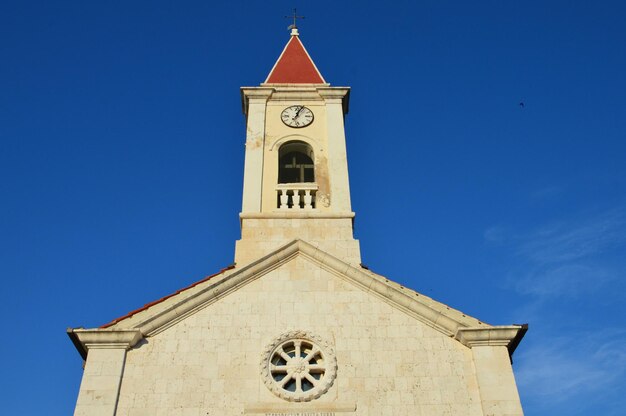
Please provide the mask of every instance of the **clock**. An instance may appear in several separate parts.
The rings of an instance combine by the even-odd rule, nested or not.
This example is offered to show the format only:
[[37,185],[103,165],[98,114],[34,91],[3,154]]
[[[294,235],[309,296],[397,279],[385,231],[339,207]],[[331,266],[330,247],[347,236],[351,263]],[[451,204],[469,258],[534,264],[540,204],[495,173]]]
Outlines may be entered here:
[[303,105],[294,105],[296,106],[291,106],[284,109],[281,114],[281,119],[285,125],[295,128],[300,128],[305,127],[309,125],[313,122],[314,118],[313,112],[308,108]]

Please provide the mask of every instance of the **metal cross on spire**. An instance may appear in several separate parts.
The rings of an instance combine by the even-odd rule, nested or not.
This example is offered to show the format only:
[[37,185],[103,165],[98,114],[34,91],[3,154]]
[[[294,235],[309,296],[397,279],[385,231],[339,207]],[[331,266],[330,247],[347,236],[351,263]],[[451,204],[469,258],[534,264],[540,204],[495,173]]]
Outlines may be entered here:
[[284,18],[293,19],[293,24],[288,27],[288,29],[296,29],[297,27],[296,23],[296,19],[303,19],[306,17],[302,16],[298,16],[297,13],[296,8],[294,8],[293,15],[289,16],[284,16]]

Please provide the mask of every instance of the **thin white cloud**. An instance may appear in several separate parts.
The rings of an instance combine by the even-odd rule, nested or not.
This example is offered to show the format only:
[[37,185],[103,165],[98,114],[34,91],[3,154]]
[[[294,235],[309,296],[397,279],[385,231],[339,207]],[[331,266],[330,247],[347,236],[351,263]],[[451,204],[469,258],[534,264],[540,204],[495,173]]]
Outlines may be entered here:
[[619,270],[599,259],[605,252],[626,247],[626,206],[587,217],[556,223],[541,227],[530,233],[515,235],[509,232],[505,242],[503,226],[491,226],[484,231],[484,239],[489,242],[505,243],[520,261],[516,268],[511,270],[507,280],[510,286],[523,295],[529,295],[536,298],[575,297],[583,293],[593,293],[619,277]]
[[524,238],[517,253],[539,264],[554,263],[572,261],[596,254],[609,247],[626,242],[626,213],[624,209],[615,209],[584,220],[565,222],[544,227]]
[[499,243],[505,241],[505,228],[498,226],[493,226],[486,229],[483,234],[484,239],[489,242],[495,243]]
[[517,368],[516,377],[520,390],[537,401],[544,401],[547,407],[551,403],[575,399],[580,400],[586,397],[590,399],[600,391],[604,395],[619,394],[624,388],[624,378],[626,374],[626,330],[605,329],[595,332],[584,332],[571,334],[567,337],[549,337],[550,343],[535,344],[523,350],[516,358]]
[[592,388],[605,380],[607,375],[602,369],[595,368],[592,364],[585,360],[576,359],[550,347],[546,348],[537,347],[527,350],[530,356],[517,372],[517,380],[522,389],[536,397],[547,397],[558,400],[567,400],[585,390]]
[[532,295],[540,298],[562,296],[573,298],[583,294],[587,294],[595,292],[614,279],[614,274],[602,267],[603,266],[568,263],[569,264],[562,264],[552,267],[544,267],[527,274],[525,277],[515,279],[513,284],[518,293],[525,295]]

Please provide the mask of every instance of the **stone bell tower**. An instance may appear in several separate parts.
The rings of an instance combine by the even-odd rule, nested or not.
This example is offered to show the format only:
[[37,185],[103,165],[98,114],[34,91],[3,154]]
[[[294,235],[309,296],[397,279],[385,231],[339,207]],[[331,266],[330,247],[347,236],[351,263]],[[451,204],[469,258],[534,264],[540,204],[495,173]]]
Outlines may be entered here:
[[266,79],[259,87],[241,87],[243,111],[247,119],[247,128],[242,210],[240,214],[242,235],[236,246],[235,260],[238,266],[246,264],[297,238],[304,240],[352,264],[360,264],[359,242],[353,238],[352,225],[354,214],[351,209],[344,125],[344,118],[348,111],[350,89],[346,87],[331,87],[324,79],[300,40],[298,30],[294,28],[291,32],[291,37]]

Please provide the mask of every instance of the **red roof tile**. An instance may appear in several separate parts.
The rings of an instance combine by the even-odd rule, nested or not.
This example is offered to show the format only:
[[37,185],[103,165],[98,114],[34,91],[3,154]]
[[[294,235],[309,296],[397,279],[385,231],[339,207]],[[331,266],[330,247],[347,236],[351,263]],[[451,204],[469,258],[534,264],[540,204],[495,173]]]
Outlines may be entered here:
[[201,280],[196,282],[173,293],[157,300],[149,303],[139,308],[129,312],[121,317],[117,318],[112,321],[99,327],[101,328],[107,328],[112,326],[123,320],[131,317],[136,314],[164,301],[169,298],[179,294],[184,291],[192,288],[199,284],[207,281],[225,272],[234,268],[236,266],[232,265],[221,270],[217,273],[206,277]]
[[306,84],[323,84],[325,81],[305,49],[297,34],[292,36],[269,74],[265,83]]

